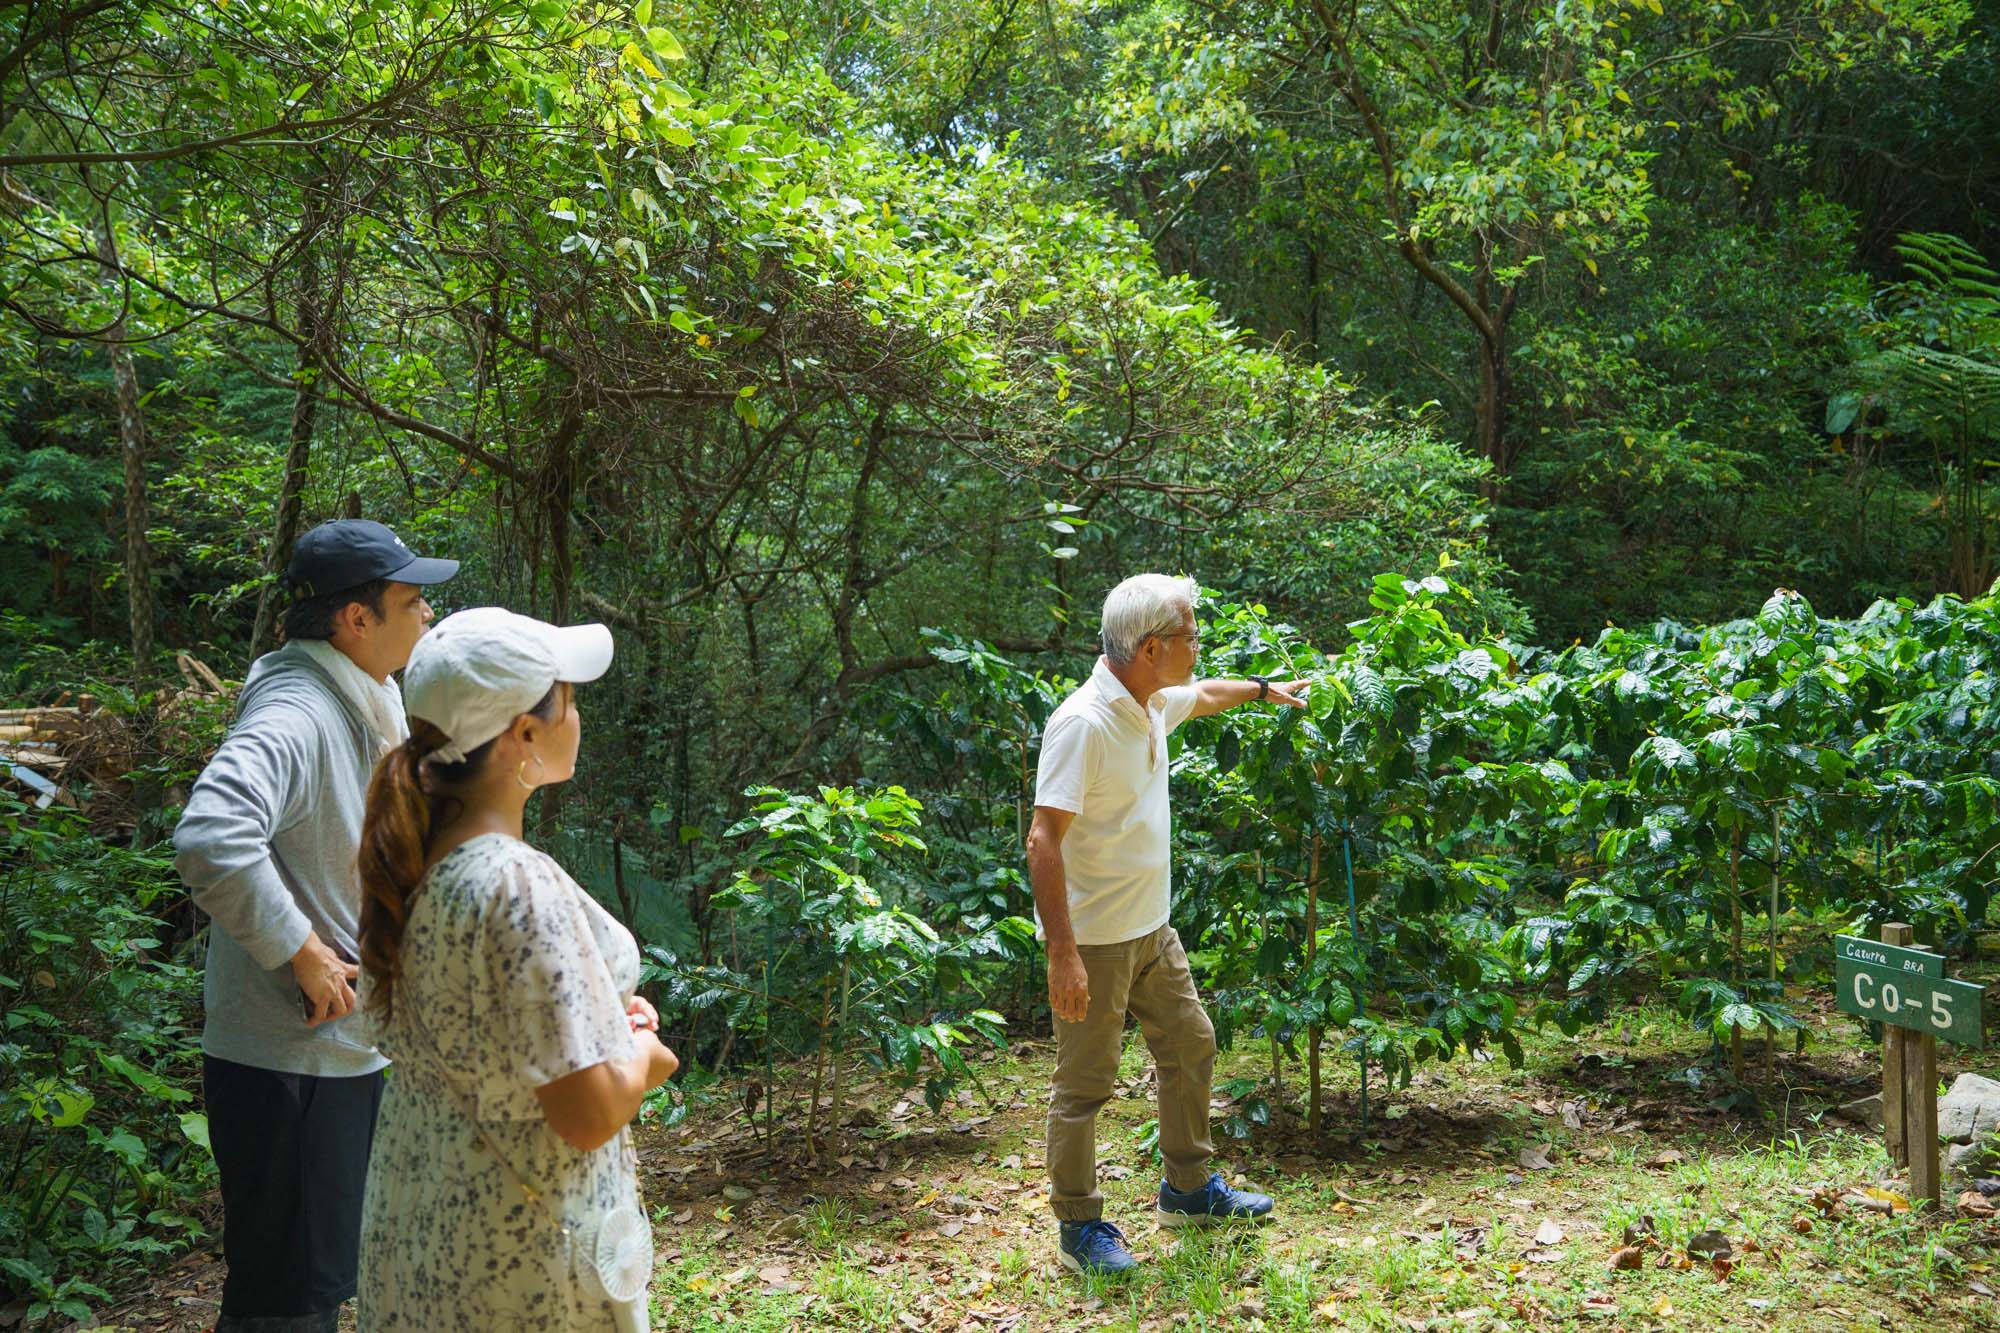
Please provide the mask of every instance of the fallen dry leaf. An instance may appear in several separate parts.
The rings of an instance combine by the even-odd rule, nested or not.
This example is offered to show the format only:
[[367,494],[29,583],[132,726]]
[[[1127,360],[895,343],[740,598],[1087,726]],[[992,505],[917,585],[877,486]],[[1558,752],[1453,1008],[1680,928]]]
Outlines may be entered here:
[[1559,1244],[1566,1238],[1566,1233],[1560,1225],[1551,1219],[1545,1219],[1537,1229],[1534,1239],[1538,1246],[1547,1247]]
[[1727,1259],[1733,1256],[1733,1247],[1727,1237],[1720,1231],[1711,1229],[1699,1233],[1688,1242],[1687,1253],[1696,1260]]
[[1615,1250],[1610,1257],[1607,1267],[1611,1271],[1623,1271],[1636,1270],[1643,1267],[1644,1258],[1642,1249],[1636,1246],[1622,1246]]
[[1685,1161],[1687,1156],[1678,1149],[1669,1148],[1659,1153],[1644,1163],[1647,1168],[1656,1169],[1664,1169]]
[[1800,1214],[1792,1218],[1791,1227],[1796,1234],[1808,1234],[1812,1232],[1814,1225],[1812,1219]]
[[1552,1170],[1554,1167],[1548,1156],[1548,1145],[1531,1145],[1520,1150],[1516,1160],[1522,1168],[1528,1170]]

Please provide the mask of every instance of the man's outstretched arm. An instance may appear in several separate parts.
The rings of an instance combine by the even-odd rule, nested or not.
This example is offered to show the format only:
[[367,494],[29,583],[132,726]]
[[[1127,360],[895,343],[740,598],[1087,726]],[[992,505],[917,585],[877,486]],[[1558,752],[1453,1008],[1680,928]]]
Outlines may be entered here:
[[[1196,701],[1191,716],[1198,717],[1212,715],[1244,703],[1257,701],[1264,692],[1256,680],[1214,678],[1201,680],[1195,683]],[[1272,680],[1264,697],[1276,702],[1299,708],[1307,706],[1306,693],[1312,683],[1305,678],[1285,682]]]

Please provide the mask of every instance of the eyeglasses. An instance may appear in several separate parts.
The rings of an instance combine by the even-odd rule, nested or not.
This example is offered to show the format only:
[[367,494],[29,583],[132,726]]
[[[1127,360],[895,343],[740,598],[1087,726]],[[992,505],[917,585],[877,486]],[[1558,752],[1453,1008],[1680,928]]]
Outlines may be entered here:
[[1202,641],[1201,631],[1171,631],[1157,633],[1151,637],[1168,638],[1186,638],[1191,640],[1191,645],[1198,650]]

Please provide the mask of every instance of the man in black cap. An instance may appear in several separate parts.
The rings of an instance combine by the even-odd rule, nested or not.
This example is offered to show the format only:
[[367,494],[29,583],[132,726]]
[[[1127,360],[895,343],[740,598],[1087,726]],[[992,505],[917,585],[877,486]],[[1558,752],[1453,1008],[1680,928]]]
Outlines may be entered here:
[[324,523],[299,538],[284,578],[296,597],[285,618],[285,645],[253,663],[228,738],[196,782],[174,836],[179,870],[195,901],[212,918],[205,976],[204,1079],[211,1143],[221,1176],[227,1273],[217,1333],[332,1333],[339,1306],[355,1292],[362,1187],[386,1062],[358,1030],[354,991],[361,896],[356,868],[367,785],[379,755],[408,737],[400,691],[394,679],[433,616],[423,590],[456,574],[457,561],[419,558],[384,525],[363,519]]

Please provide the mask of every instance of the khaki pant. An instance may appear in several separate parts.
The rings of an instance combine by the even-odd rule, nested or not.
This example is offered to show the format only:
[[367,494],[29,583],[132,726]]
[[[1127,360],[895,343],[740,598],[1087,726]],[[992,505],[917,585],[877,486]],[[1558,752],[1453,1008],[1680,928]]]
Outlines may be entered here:
[[1159,1141],[1169,1183],[1177,1190],[1197,1189],[1207,1182],[1212,1148],[1209,1113],[1216,1044],[1213,1027],[1197,993],[1176,931],[1164,926],[1145,937],[1112,945],[1078,946],[1090,987],[1087,1014],[1080,1024],[1056,1019],[1057,1059],[1047,1123],[1047,1161],[1052,1184],[1051,1212],[1060,1220],[1098,1219],[1104,1201],[1096,1186],[1095,1117],[1114,1092],[1127,1012],[1138,1020],[1157,1069]]

